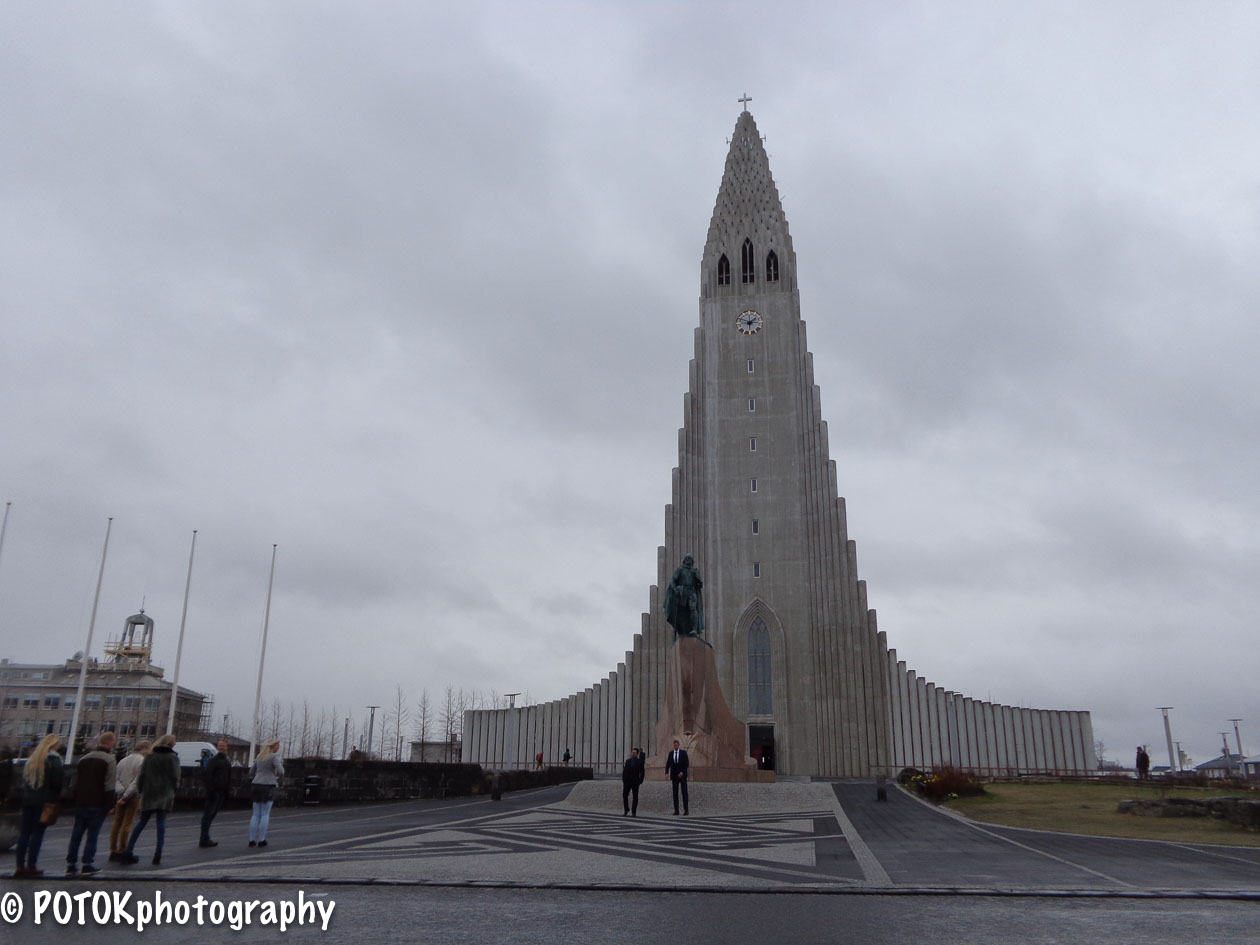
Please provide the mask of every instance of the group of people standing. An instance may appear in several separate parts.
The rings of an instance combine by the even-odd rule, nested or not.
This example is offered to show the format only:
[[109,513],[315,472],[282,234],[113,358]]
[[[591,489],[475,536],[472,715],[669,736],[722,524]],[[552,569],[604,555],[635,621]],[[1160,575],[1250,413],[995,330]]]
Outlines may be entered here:
[[[138,742],[122,760],[115,759],[116,734],[107,731],[98,737],[96,748],[78,759],[70,794],[74,807],[74,822],[67,851],[66,876],[91,875],[102,871],[95,863],[99,836],[107,816],[114,814],[109,836],[109,862],[137,864],[136,845],[151,819],[156,821],[156,842],[152,863],[160,866],[164,847],[167,815],[173,809],[181,768],[172,734]],[[37,878],[43,875],[38,859],[46,829],[57,820],[65,786],[64,739],[51,733],[42,739],[24,764],[20,827],[15,878]],[[267,826],[276,788],[285,774],[277,739],[265,744],[250,769],[253,809],[249,832],[249,847],[266,846]],[[219,845],[210,836],[211,824],[231,794],[231,767],[226,739],[219,740],[217,750],[200,768],[206,791],[199,841],[200,848]]]
[[[683,816],[689,814],[689,802],[688,783],[689,761],[687,753],[678,740],[674,740],[672,750],[667,754],[665,769],[671,783],[674,815],[679,815],[679,802],[681,794]],[[639,789],[646,776],[646,768],[642,750],[636,747],[632,749],[631,756],[623,763],[622,780],[623,816],[637,816]]]

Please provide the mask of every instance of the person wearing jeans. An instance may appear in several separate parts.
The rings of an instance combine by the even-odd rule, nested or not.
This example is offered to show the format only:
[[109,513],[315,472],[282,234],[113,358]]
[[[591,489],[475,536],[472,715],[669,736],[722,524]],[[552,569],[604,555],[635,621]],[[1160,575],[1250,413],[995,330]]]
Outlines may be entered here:
[[253,807],[249,830],[249,847],[267,847],[267,832],[271,808],[273,804],[275,792],[284,774],[283,764],[279,752],[280,743],[277,738],[264,744],[250,768]]
[[[96,749],[83,756],[78,762],[74,780],[73,794],[75,807],[74,822],[67,852],[66,876],[90,875],[100,871],[94,864],[99,833],[106,817],[115,804],[116,774],[116,762],[113,752],[116,736],[111,730],[99,735]],[[78,858],[81,842],[83,846],[82,867],[80,871]]]
[[62,740],[57,734],[48,734],[43,738],[27,760],[23,772],[20,831],[16,849],[17,864],[13,877],[39,879],[43,874],[37,863],[46,826],[42,819],[45,805],[59,802],[63,783],[63,770],[62,759],[58,753],[62,748]]
[[160,865],[165,836],[166,815],[173,809],[176,789],[180,778],[180,763],[174,749],[176,739],[173,734],[165,734],[156,741],[151,752],[143,762],[138,780],[141,800],[141,818],[133,829],[122,861],[129,864],[140,862],[135,853],[137,841],[151,817],[157,815],[157,841],[152,865]]

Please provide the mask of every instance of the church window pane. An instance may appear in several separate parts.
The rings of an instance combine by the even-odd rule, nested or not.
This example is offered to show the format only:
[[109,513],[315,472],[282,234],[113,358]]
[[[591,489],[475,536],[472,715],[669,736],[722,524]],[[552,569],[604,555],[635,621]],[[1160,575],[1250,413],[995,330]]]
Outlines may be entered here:
[[741,255],[741,280],[743,284],[751,284],[755,282],[754,267],[754,250],[753,245],[750,239],[746,238],[743,244]]
[[778,262],[776,252],[770,251],[767,256],[766,263],[766,282],[777,282],[779,279]]
[[760,562],[753,562],[753,577],[758,578],[761,576],[760,571]]
[[772,679],[770,638],[768,629],[761,618],[757,618],[749,629],[748,640],[749,713],[755,715],[772,715]]
[[718,261],[717,278],[717,282],[719,286],[723,286],[730,285],[730,264],[727,257],[724,253]]

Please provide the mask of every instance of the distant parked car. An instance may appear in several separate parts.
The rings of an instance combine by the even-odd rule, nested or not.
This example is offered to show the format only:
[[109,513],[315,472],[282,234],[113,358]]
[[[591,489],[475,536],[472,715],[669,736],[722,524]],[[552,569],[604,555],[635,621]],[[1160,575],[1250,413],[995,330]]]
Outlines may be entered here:
[[211,742],[176,742],[174,749],[178,757],[181,767],[199,767],[202,763],[202,751],[208,751],[211,756],[217,753],[217,747]]

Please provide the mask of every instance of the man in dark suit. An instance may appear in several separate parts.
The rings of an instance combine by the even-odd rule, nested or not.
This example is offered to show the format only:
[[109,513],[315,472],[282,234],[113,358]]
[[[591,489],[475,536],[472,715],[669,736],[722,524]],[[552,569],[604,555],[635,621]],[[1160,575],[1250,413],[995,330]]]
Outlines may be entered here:
[[687,752],[682,749],[678,740],[674,740],[672,749],[667,756],[666,771],[671,781],[674,810],[674,815],[679,815],[679,794],[681,788],[683,815],[689,814],[688,784],[687,784],[689,761]]
[[645,778],[646,771],[644,761],[639,748],[633,748],[631,755],[624,763],[622,775],[624,815],[637,816],[637,806],[640,786]]

